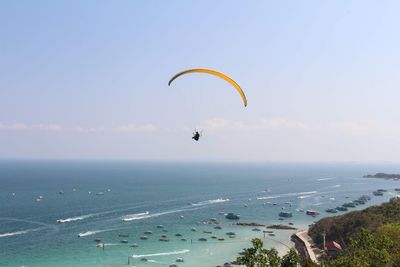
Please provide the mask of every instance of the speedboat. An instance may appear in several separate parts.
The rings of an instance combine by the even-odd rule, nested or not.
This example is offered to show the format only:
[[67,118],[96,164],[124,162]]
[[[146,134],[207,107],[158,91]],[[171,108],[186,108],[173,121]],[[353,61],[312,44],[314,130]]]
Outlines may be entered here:
[[96,194],[97,196],[101,196],[105,194],[102,192],[97,192]]
[[178,258],[177,257],[176,262],[184,262],[183,258]]
[[199,238],[198,241],[203,241],[203,242],[208,240],[205,238]]

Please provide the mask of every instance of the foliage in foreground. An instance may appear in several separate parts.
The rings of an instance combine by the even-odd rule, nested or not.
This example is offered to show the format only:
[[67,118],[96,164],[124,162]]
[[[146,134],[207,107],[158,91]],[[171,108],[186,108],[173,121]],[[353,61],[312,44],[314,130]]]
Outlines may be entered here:
[[349,246],[338,258],[325,262],[322,266],[331,267],[395,267],[400,266],[400,224],[385,224],[378,228],[378,230],[374,233],[369,230],[363,229],[354,237],[350,239]]
[[244,249],[241,256],[237,257],[237,263],[249,267],[294,267],[299,266],[300,258],[295,249],[290,249],[286,255],[281,258],[278,254],[277,250],[273,248],[269,249],[265,249],[263,246],[263,243],[261,239],[256,238],[252,240],[253,247],[248,248]]

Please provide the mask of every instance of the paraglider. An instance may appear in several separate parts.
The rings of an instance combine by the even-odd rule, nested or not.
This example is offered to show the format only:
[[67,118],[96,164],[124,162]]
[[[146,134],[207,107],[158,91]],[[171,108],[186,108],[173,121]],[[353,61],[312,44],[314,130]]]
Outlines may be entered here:
[[193,138],[195,141],[199,141],[199,139],[201,135],[198,131],[195,131],[193,134],[192,140]]
[[[197,68],[193,69],[189,69],[178,73],[171,78],[168,83],[169,87],[173,81],[177,78],[183,75],[191,73],[203,73],[213,75],[220,78],[224,80],[234,87],[241,97],[245,108],[246,106],[247,108],[247,99],[243,91],[239,85],[231,78],[225,74],[222,73],[215,70],[204,68]],[[199,141],[201,134],[197,131],[196,130],[193,134],[192,139],[196,141]]]
[[243,91],[239,85],[231,78],[225,74],[222,73],[211,69],[201,68],[197,68],[195,69],[189,69],[178,73],[169,80],[168,85],[170,86],[173,81],[180,76],[185,74],[194,73],[204,73],[213,75],[222,79],[226,81],[230,84],[237,90],[241,97],[244,105],[246,108],[247,104],[247,100],[245,95]]

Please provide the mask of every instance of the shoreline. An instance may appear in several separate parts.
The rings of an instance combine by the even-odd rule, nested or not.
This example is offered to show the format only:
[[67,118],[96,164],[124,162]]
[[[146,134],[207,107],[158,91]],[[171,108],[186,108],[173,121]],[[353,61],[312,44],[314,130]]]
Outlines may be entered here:
[[299,254],[302,261],[304,262],[309,260],[317,264],[319,264],[319,253],[316,253],[317,248],[312,239],[308,234],[308,229],[306,230],[302,230],[297,232],[291,236],[291,241],[295,244],[295,248]]

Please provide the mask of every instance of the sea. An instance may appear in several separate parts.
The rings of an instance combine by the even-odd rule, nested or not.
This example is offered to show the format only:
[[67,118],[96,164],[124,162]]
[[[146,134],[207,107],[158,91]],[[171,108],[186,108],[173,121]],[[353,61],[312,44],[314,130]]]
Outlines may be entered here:
[[[399,166],[394,164],[280,163],[137,162],[121,161],[91,161],[1,160],[0,165],[0,267],[100,266],[144,266],[148,267],[177,265],[195,267],[213,267],[235,260],[241,250],[251,245],[251,238],[261,238],[267,248],[275,247],[282,255],[293,245],[289,238],[296,230],[268,230],[263,227],[237,226],[236,222],[267,224],[290,224],[299,229],[305,229],[319,218],[338,215],[325,212],[327,208],[333,208],[354,200],[363,195],[370,195],[372,200],[349,210],[356,210],[379,204],[397,196],[395,189],[400,187],[400,181],[366,178],[362,175],[379,172],[399,173]],[[233,213],[240,216],[240,220],[236,221],[225,219],[226,213]],[[321,214],[315,217],[307,216],[304,211],[317,209]],[[375,196],[371,193],[379,188],[387,190],[383,196]],[[292,213],[293,217],[280,219],[278,214],[283,211]],[[232,231],[235,235],[226,235]]]

